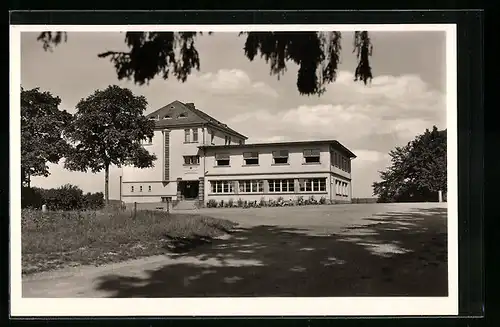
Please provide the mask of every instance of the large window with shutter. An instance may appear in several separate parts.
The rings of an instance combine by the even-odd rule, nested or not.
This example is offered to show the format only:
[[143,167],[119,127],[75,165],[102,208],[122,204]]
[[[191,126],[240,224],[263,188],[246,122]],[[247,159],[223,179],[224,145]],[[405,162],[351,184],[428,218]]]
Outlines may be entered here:
[[245,165],[258,165],[259,163],[259,156],[258,152],[244,152],[243,155]]
[[218,153],[215,158],[216,160],[216,165],[219,166],[229,166],[230,164],[230,158],[229,154],[225,153]]
[[318,149],[308,149],[304,150],[303,154],[305,161],[305,163],[320,163],[320,150]]
[[280,150],[278,151],[273,151],[273,163],[276,164],[288,164],[289,152],[288,150]]

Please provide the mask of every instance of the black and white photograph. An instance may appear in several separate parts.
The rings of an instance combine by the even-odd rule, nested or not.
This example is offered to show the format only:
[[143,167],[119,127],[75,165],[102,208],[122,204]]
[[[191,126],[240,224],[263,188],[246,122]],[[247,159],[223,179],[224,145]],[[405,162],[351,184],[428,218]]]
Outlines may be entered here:
[[11,25],[11,287],[12,315],[166,315],[170,316],[265,315],[442,315],[458,313],[456,62],[455,25],[255,25],[145,26]]

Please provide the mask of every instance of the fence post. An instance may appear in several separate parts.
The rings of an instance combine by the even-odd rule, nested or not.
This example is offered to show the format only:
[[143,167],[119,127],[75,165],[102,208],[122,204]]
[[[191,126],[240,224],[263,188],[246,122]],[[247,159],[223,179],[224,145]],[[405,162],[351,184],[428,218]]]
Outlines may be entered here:
[[440,203],[444,201],[443,200],[442,191],[440,191],[442,190],[438,191],[438,200]]
[[134,202],[133,216],[134,220],[136,218],[137,206],[137,202]]
[[167,197],[167,214],[171,213],[170,212],[170,207],[171,203],[170,198]]

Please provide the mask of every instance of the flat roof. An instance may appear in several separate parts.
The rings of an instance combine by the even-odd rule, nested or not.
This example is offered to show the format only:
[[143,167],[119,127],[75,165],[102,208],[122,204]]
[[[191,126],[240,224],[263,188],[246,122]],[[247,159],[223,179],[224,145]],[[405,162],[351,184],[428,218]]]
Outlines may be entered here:
[[225,145],[202,145],[198,148],[207,149],[221,149],[228,148],[226,149],[242,148],[263,147],[282,146],[305,145],[322,145],[326,144],[331,145],[340,150],[345,152],[352,158],[356,158],[356,155],[336,140],[308,140],[303,141],[288,141],[278,142],[256,143],[237,144]]

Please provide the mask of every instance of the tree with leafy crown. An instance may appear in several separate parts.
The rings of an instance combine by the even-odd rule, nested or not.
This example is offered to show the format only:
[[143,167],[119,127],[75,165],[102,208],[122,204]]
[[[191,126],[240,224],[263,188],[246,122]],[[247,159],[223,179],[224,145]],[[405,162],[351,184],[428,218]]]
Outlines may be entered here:
[[447,131],[443,130],[439,131],[435,125],[431,130],[427,129],[422,135],[418,135],[416,138],[403,147],[397,147],[389,153],[391,160],[391,166],[384,171],[380,172],[381,181],[373,183],[374,195],[378,196],[380,202],[414,202],[437,201],[439,190],[446,194],[447,190]]
[[112,164],[116,166],[131,165],[140,168],[152,167],[156,157],[145,149],[141,143],[145,139],[153,137],[154,129],[154,122],[142,115],[148,105],[144,96],[136,96],[128,89],[114,85],[102,90],[98,90],[77,104],[75,113],[72,121],[67,128],[66,134],[73,145],[65,162],[65,167],[70,170],[87,172],[89,170],[95,173],[105,170],[105,202],[109,205],[109,169]]
[[[246,40],[244,48],[244,55],[252,62],[259,54],[270,66],[270,74],[279,77],[285,73],[287,69],[286,62],[293,62],[299,66],[297,77],[297,89],[301,95],[322,95],[327,85],[335,81],[340,60],[342,33],[337,31],[331,32],[240,32],[239,36],[246,35]],[[130,79],[139,84],[147,83],[158,75],[167,80],[173,74],[179,81],[185,82],[194,69],[200,70],[200,57],[195,45],[196,36],[203,33],[191,32],[125,32],[125,42],[130,51],[117,51],[109,50],[97,55],[101,58],[109,58],[115,68],[119,80]],[[358,60],[358,64],[354,73],[354,80],[366,83],[373,78],[369,60],[372,53],[373,48],[368,31],[355,31],[354,36],[353,48]],[[67,32],[42,32],[37,39],[43,43],[43,47],[47,50],[67,40]]]
[[64,138],[63,132],[64,128],[71,119],[71,115],[64,110],[62,111],[58,108],[61,102],[60,98],[53,95],[46,91],[42,92],[39,88],[35,88],[28,90],[21,87],[21,182],[23,186],[31,187],[31,176],[49,176],[50,174],[47,163],[58,163],[67,153],[69,149],[69,145]]

